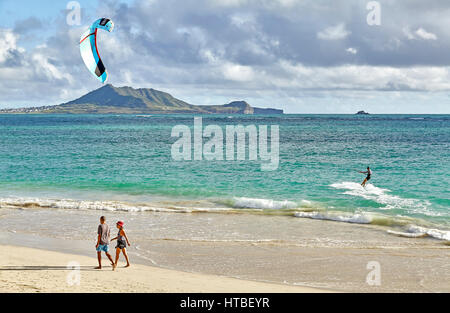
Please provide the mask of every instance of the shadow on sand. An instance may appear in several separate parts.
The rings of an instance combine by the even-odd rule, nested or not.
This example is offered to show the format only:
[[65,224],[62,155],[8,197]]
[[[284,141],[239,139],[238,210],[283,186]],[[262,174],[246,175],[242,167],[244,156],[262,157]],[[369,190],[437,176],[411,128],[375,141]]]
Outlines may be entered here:
[[[0,272],[3,271],[27,271],[25,270],[33,271],[37,271],[42,270],[46,271],[51,270],[61,270],[66,271],[75,269],[74,267],[60,266],[0,266]],[[95,269],[95,266],[80,266],[79,269],[81,271],[100,271],[97,269]],[[110,268],[109,266],[105,268]]]

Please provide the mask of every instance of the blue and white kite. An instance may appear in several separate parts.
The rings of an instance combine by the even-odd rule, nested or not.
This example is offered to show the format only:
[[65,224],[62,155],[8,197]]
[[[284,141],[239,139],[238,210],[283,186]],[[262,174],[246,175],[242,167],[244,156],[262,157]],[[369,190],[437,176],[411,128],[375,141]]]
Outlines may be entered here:
[[112,32],[114,27],[114,23],[109,19],[105,18],[101,18],[94,22],[90,28],[81,36],[80,43],[80,49],[81,55],[85,64],[91,73],[94,74],[103,84],[107,79],[108,75],[104,65],[99,55],[97,47],[97,30],[100,29],[106,30]]

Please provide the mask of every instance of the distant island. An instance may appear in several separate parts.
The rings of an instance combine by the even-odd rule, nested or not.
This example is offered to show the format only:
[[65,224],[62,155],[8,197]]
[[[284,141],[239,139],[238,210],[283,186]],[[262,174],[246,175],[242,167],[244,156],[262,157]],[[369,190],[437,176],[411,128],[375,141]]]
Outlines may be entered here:
[[369,115],[369,113],[364,111],[359,111],[354,115]]
[[1,109],[0,113],[59,113],[82,114],[91,113],[106,114],[110,113],[119,114],[164,114],[185,113],[208,114],[283,114],[283,110],[279,109],[251,107],[246,101],[234,101],[230,103],[221,105],[193,105],[175,98],[168,93],[149,88],[145,88],[135,89],[131,87],[115,87],[110,84],[108,84],[83,96],[75,100],[58,105],[12,109]]

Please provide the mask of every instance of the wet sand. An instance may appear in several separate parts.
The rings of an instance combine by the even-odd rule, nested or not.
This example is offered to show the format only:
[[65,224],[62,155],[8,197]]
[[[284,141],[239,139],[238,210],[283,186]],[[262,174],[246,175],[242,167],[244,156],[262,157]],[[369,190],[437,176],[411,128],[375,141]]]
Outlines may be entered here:
[[[177,214],[146,212],[139,213],[62,210],[9,210],[3,209],[0,221],[0,244],[30,247],[71,254],[76,254],[95,258],[94,248],[98,215],[105,214],[110,222],[124,218],[132,246],[128,249],[132,263],[182,272],[231,277],[249,281],[256,281],[279,285],[302,286],[348,292],[450,292],[450,248],[446,242],[427,238],[403,238],[388,234],[386,227],[294,218],[286,216],[263,216],[244,214]],[[373,269],[369,266],[375,262],[379,265],[380,284],[368,284],[367,279]],[[96,265],[94,260],[88,264]]]

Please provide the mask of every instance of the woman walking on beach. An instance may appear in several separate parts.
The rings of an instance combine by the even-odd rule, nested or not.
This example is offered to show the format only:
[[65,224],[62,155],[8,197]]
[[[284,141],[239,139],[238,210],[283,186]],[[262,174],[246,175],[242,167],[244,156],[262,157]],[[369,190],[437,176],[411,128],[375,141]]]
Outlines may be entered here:
[[127,263],[125,267],[129,267],[130,265],[128,256],[126,250],[126,245],[130,246],[130,244],[127,237],[123,227],[124,226],[124,222],[122,221],[118,221],[115,226],[119,229],[117,237],[116,237],[110,240],[112,241],[117,239],[116,252],[115,262],[113,266],[113,271],[117,266],[117,265],[120,253],[122,251]]

